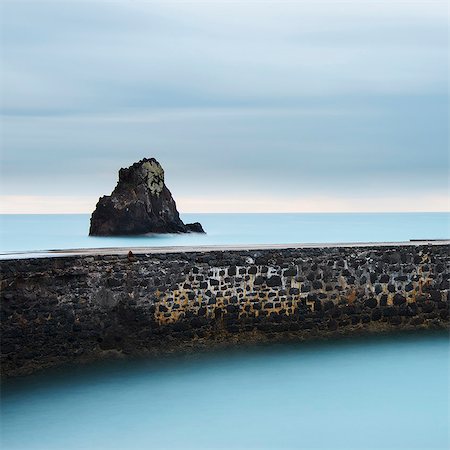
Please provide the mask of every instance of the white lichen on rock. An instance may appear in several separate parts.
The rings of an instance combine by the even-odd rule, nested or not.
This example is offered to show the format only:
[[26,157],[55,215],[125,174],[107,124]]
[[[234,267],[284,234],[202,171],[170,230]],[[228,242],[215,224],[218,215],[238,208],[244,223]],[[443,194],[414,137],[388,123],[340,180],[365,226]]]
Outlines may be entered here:
[[158,195],[162,192],[164,185],[164,171],[160,164],[156,162],[151,161],[147,161],[142,164],[143,169],[146,171],[147,185],[152,195]]

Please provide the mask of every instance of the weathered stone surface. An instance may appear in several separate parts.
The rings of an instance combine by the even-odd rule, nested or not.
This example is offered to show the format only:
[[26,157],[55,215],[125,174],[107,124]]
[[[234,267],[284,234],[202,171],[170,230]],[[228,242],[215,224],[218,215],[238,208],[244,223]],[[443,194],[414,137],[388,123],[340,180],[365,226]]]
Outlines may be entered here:
[[[448,329],[450,298],[448,280],[450,276],[450,254],[448,245],[420,246],[401,246],[402,260],[418,262],[398,264],[398,258],[386,258],[386,254],[400,254],[397,246],[383,247],[320,248],[177,252],[165,254],[99,255],[94,257],[74,256],[56,258],[0,260],[0,282],[1,372],[7,375],[22,374],[53,365],[101,358],[107,352],[113,351],[119,354],[152,355],[215,346],[289,339],[298,340],[335,337],[343,335],[407,330]],[[389,292],[388,283],[381,283],[378,277],[370,277],[372,273],[383,274],[396,285],[395,292]],[[297,267],[297,276],[292,276],[291,267]]]
[[194,232],[205,233],[200,223],[184,224],[179,216],[174,199],[164,182],[164,171],[160,164],[154,158],[144,159],[127,168],[120,169],[118,183],[111,195],[100,198],[92,215],[89,234],[101,236],[122,235],[133,235],[151,233],[179,233]]

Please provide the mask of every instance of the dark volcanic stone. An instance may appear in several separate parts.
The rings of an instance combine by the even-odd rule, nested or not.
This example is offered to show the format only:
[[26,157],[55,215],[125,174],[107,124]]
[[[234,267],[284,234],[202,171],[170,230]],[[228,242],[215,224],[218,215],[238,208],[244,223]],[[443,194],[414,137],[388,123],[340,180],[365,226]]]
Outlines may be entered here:
[[401,305],[406,303],[406,301],[405,297],[398,293],[394,295],[393,301],[394,305]]
[[376,298],[375,298],[372,297],[365,300],[365,305],[370,308],[376,308],[378,306],[378,302]]
[[282,283],[281,277],[276,275],[275,276],[271,276],[267,281],[267,286],[272,287],[280,286]]
[[192,232],[201,233],[205,233],[202,226],[199,222],[195,222],[193,223],[185,224],[187,231]]
[[377,321],[381,319],[382,315],[381,311],[378,309],[374,309],[372,313],[371,318],[372,320]]
[[204,232],[200,223],[184,224],[180,218],[175,203],[170,192],[164,182],[164,171],[159,163],[154,158],[144,159],[127,168],[122,168],[119,172],[119,182],[110,196],[104,196],[100,198],[92,215],[89,234],[101,236],[120,235],[131,235],[151,233],[169,233]]
[[262,276],[257,276],[254,281],[254,285],[261,285],[265,282],[266,278]]
[[425,313],[430,313],[434,310],[435,306],[431,301],[425,301],[422,305],[422,311]]
[[385,274],[383,274],[382,276],[381,274],[380,280],[379,278],[380,283],[388,283],[390,278],[389,275]]
[[390,324],[398,326],[399,325],[403,322],[402,321],[401,317],[395,316],[389,318],[389,322]]
[[287,277],[291,277],[297,275],[297,269],[294,267],[290,267],[284,271],[284,276]]

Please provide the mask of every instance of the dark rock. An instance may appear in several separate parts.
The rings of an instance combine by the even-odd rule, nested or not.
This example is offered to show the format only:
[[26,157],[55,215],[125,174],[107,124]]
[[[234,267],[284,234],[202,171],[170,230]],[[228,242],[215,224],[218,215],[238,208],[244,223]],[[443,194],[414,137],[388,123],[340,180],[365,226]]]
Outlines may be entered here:
[[390,307],[386,307],[382,309],[383,316],[386,317],[392,317],[398,315],[398,312],[396,308]]
[[261,276],[256,276],[254,281],[254,285],[260,285],[264,284],[264,283],[266,279],[265,277]]
[[388,283],[390,278],[389,275],[385,274],[384,274],[382,275],[381,275],[379,280],[381,284],[382,283]]
[[370,297],[365,300],[365,306],[369,307],[370,308],[376,308],[378,306],[378,302],[376,298]]
[[272,287],[280,286],[282,283],[281,277],[276,275],[268,278],[267,282],[267,286]]
[[327,311],[333,309],[335,305],[334,304],[331,300],[326,300],[328,301],[323,302],[323,309]]
[[170,192],[164,182],[164,171],[159,163],[153,158],[145,158],[126,169],[122,168],[119,172],[119,182],[110,196],[104,196],[100,198],[92,215],[89,234],[101,236],[120,235],[131,235],[151,233],[170,233],[205,232],[199,222],[185,225],[180,218],[175,203]]
[[374,309],[372,313],[371,318],[373,321],[377,321],[381,319],[382,315],[381,311],[378,309]]
[[205,233],[205,232],[202,226],[199,222],[193,222],[195,223],[191,223],[185,224],[186,230],[190,232],[201,233]]
[[340,310],[336,307],[332,310],[331,315],[334,319],[339,318],[342,314]]
[[333,331],[337,330],[338,326],[338,324],[336,320],[330,319],[328,322],[328,329],[332,331]]
[[393,300],[393,304],[396,305],[402,305],[406,303],[406,298],[400,294],[396,293],[394,296]]
[[291,277],[297,275],[297,271],[296,267],[290,267],[284,271],[284,276],[287,277]]
[[437,302],[441,301],[442,296],[440,291],[438,290],[432,290],[428,293],[430,293],[431,300]]
[[413,309],[408,306],[409,305],[404,304],[404,305],[399,306],[399,314],[400,316],[404,316],[411,317],[415,315],[415,313]]
[[433,302],[429,301],[425,301],[421,306],[422,306],[422,311],[425,313],[430,313],[434,310],[435,306]]
[[408,279],[406,275],[399,275],[401,276],[397,276],[395,279],[395,281],[399,281],[404,282],[408,280],[406,279]]
[[420,325],[424,323],[424,319],[421,317],[415,317],[411,319],[410,323],[415,326]]
[[389,323],[392,325],[398,326],[399,325],[402,323],[402,318],[398,316],[393,316],[389,318]]
[[352,325],[357,325],[361,320],[361,318],[359,316],[355,315],[351,317],[351,321]]
[[321,281],[313,281],[313,285],[312,283],[313,288],[317,290],[318,289],[322,289],[323,285]]

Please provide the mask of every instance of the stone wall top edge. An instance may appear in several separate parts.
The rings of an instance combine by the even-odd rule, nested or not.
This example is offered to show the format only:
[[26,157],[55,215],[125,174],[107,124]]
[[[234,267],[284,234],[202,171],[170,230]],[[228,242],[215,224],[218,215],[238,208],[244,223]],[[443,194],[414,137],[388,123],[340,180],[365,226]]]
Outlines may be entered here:
[[450,246],[450,241],[413,241],[409,242],[329,244],[281,246],[219,246],[195,247],[137,248],[97,249],[88,249],[64,251],[53,251],[36,255],[32,254],[10,254],[3,258],[0,254],[0,265],[7,265],[12,262],[41,265],[46,261],[62,260],[66,263],[78,261],[85,259],[89,261],[114,261],[127,259],[129,250],[133,251],[133,258],[138,260],[153,259],[165,259],[169,258],[193,260],[202,255],[220,256],[226,254],[230,256],[252,256],[255,252],[262,254],[269,252],[282,252],[311,254],[330,253],[361,252],[385,250],[408,249],[431,248],[438,251],[448,251]]

